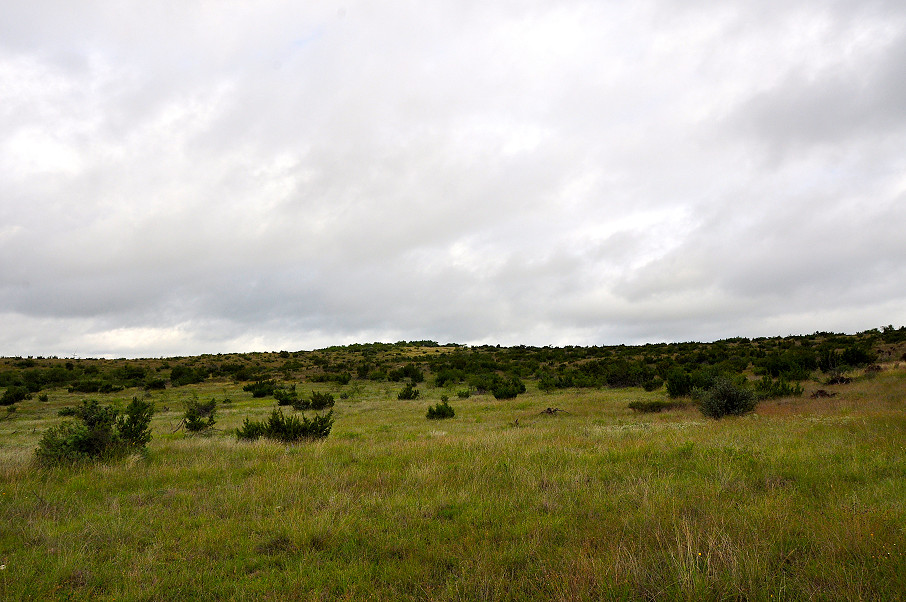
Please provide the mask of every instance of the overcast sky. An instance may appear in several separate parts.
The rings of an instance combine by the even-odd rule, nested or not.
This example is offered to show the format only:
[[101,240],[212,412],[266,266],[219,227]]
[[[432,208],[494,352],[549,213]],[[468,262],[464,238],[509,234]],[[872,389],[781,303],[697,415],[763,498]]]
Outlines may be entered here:
[[311,348],[356,342],[426,339],[473,344],[596,345],[863,330],[906,321],[906,7],[902,0],[400,1],[60,2],[5,0],[0,21],[0,355],[147,356]]

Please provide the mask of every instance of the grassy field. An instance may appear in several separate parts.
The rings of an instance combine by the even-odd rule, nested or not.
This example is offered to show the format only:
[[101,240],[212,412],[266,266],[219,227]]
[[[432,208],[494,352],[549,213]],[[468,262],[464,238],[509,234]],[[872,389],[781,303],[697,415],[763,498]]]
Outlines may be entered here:
[[[754,415],[717,421],[705,419],[692,407],[655,414],[636,414],[626,408],[630,401],[664,399],[664,390],[592,389],[540,393],[533,384],[517,399],[498,401],[488,394],[457,400],[454,390],[421,385],[422,399],[398,401],[399,383],[353,382],[348,399],[337,401],[333,433],[323,441],[293,445],[238,442],[232,431],[247,417],[264,418],[274,406],[274,399],[255,399],[228,380],[154,392],[153,439],[145,453],[115,463],[52,469],[36,468],[32,457],[43,430],[58,421],[57,410],[85,398],[124,401],[145,393],[135,389],[105,396],[49,391],[47,401],[28,400],[0,419],[0,599],[184,600],[189,599],[572,600],[890,600],[906,598],[906,369],[888,363],[882,372],[833,388],[837,397],[811,400],[812,382],[803,397],[763,402]],[[217,432],[207,436],[189,436],[177,430],[184,400],[194,392],[202,399],[218,399]],[[444,394],[451,396],[455,419],[427,421],[424,412]],[[339,391],[338,384],[304,385],[300,388]],[[541,413],[548,406],[565,410],[552,415]]]

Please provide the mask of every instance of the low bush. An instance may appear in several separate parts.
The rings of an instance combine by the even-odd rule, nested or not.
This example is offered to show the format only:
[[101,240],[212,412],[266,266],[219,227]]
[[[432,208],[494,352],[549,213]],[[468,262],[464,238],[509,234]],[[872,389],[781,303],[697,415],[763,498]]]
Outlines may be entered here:
[[412,383],[408,383],[405,388],[398,393],[398,400],[414,400],[418,398],[420,394],[419,390],[412,385]]
[[666,382],[666,388],[669,397],[674,398],[689,396],[692,392],[693,387],[692,376],[680,367],[672,367],[668,372]]
[[706,416],[717,419],[729,415],[742,415],[753,411],[757,404],[757,398],[753,391],[737,384],[725,377],[717,377],[710,388],[698,394],[698,403],[700,411]]
[[388,374],[388,379],[392,381],[400,381],[405,378],[409,378],[413,384],[425,381],[424,373],[414,363],[409,363],[403,367],[396,369],[390,370]]
[[471,392],[467,389],[465,389],[457,391],[457,396],[461,399],[467,399],[471,396]]
[[300,418],[294,415],[286,416],[278,409],[274,409],[267,421],[252,421],[246,418],[242,426],[236,432],[238,440],[254,440],[263,437],[285,442],[294,442],[306,439],[315,439],[328,437],[333,423],[333,411],[323,415],[318,415],[311,419],[304,417]]
[[642,384],[643,389],[647,392],[651,392],[659,389],[663,386],[664,382],[663,380],[657,377],[644,381]]
[[320,410],[333,407],[335,404],[334,396],[330,393],[322,393],[313,391],[310,400],[310,408],[314,410]]
[[429,419],[443,419],[452,418],[456,415],[454,409],[450,406],[446,400],[444,400],[434,406],[429,406],[426,416]]
[[658,413],[667,410],[680,408],[684,407],[685,404],[681,402],[657,400],[658,401],[635,401],[628,404],[628,408],[640,413]]
[[758,398],[762,400],[779,398],[784,397],[797,397],[802,395],[803,389],[801,385],[797,383],[790,384],[784,377],[775,381],[765,374],[760,381],[756,381],[754,388],[755,393]]
[[18,402],[25,400],[30,395],[25,387],[17,386],[9,386],[0,399],[0,406],[10,406]]
[[45,432],[35,452],[39,463],[47,465],[64,464],[97,459],[111,459],[125,455],[130,451],[143,448],[151,439],[150,423],[154,410],[153,404],[134,397],[123,413],[115,406],[101,406],[96,400],[86,400],[78,407],[61,409],[60,415],[76,417],[77,421],[66,421]]
[[216,401],[213,397],[209,402],[201,402],[194,396],[193,398],[185,402],[185,415],[184,413],[183,424],[188,432],[197,433],[211,428],[215,425]]
[[295,405],[298,401],[298,397],[296,391],[296,386],[292,385],[289,389],[277,388],[274,390],[273,395],[280,406]]
[[74,382],[68,388],[68,392],[93,393],[110,393],[119,392],[125,388],[123,386],[100,380],[85,379]]
[[275,380],[271,379],[272,380],[260,380],[243,386],[243,390],[247,392],[251,392],[254,398],[262,398],[268,396],[274,395],[274,393],[277,388],[277,384]]
[[526,389],[525,385],[519,378],[514,376],[509,379],[497,378],[490,389],[496,399],[511,399],[517,397],[518,394],[525,393]]
[[147,390],[162,390],[166,389],[166,379],[158,377],[150,378],[145,380],[144,388]]

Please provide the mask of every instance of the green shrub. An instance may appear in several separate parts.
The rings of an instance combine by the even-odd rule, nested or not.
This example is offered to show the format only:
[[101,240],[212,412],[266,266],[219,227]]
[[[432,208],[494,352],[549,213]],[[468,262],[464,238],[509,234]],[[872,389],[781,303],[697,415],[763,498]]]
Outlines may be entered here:
[[10,406],[15,403],[25,400],[30,395],[25,387],[17,386],[9,386],[0,399],[0,406]]
[[277,387],[277,384],[275,380],[271,379],[272,380],[259,380],[253,383],[248,384],[243,387],[243,391],[251,392],[254,398],[262,398],[268,396],[273,395]]
[[674,398],[689,396],[692,393],[693,385],[691,376],[682,368],[678,367],[673,367],[668,372],[666,382],[666,388],[669,397]]
[[418,389],[414,387],[412,383],[408,383],[405,388],[398,393],[398,400],[414,400],[418,398],[420,394]]
[[123,414],[114,406],[101,406],[96,400],[86,400],[78,407],[61,409],[60,415],[76,417],[77,421],[66,421],[47,430],[44,434],[35,453],[39,463],[47,465],[64,464],[97,459],[111,459],[123,456],[131,450],[144,447],[151,440],[150,423],[154,410],[152,403],[133,398]]
[[198,368],[193,368],[189,366],[177,365],[171,369],[170,378],[171,384],[176,387],[203,382],[208,376],[210,372],[208,369],[202,367]]
[[185,402],[185,412],[183,420],[183,424],[187,431],[194,433],[203,431],[211,428],[215,425],[216,401],[213,397],[209,402],[199,402],[196,396]]
[[238,439],[243,440],[256,440],[265,435],[267,431],[265,423],[258,421],[251,421],[249,418],[245,418],[242,426],[236,432]]
[[166,389],[166,379],[158,377],[153,377],[145,379],[144,388],[147,390],[162,390]]
[[333,422],[333,411],[323,415],[318,415],[311,419],[304,417],[300,418],[294,415],[286,416],[278,409],[274,409],[270,417],[264,422],[250,420],[246,418],[242,426],[236,432],[238,440],[255,440],[263,436],[264,437],[284,442],[295,442],[304,439],[314,439],[327,437],[331,430]]
[[792,397],[801,396],[803,392],[803,388],[800,384],[796,383],[791,384],[783,378],[781,378],[775,381],[765,374],[761,380],[756,382],[754,386],[755,393],[759,399],[764,400],[785,397]]
[[496,378],[490,390],[496,399],[511,399],[517,397],[518,394],[525,393],[526,389],[525,385],[519,378],[514,376],[509,379]]
[[686,404],[681,402],[657,400],[658,401],[635,401],[628,404],[628,408],[640,413],[657,413],[666,410],[681,408]]
[[450,406],[446,400],[444,400],[434,406],[429,406],[426,416],[429,419],[443,419],[452,418],[456,415],[454,409]]
[[869,347],[855,344],[843,350],[841,357],[844,364],[853,367],[862,367],[871,364],[877,360],[877,353],[873,352]]
[[726,377],[717,377],[710,388],[704,391],[699,395],[698,404],[702,413],[706,416],[718,419],[727,415],[742,415],[753,411],[757,404],[757,399],[754,393],[743,386],[739,386]]
[[457,391],[457,396],[461,399],[467,399],[469,398],[471,394],[470,390],[466,389],[461,390]]
[[108,382],[99,380],[85,379],[72,383],[68,388],[68,392],[95,393],[112,393],[124,390],[123,386]]
[[660,389],[664,383],[660,378],[656,377],[650,379],[643,382],[642,386],[645,391],[650,392]]
[[400,381],[408,377],[412,383],[424,382],[424,374],[414,363],[410,363],[401,368],[391,370],[388,374],[388,379],[392,381]]
[[333,407],[335,404],[334,396],[330,393],[322,393],[313,391],[310,400],[310,408],[314,410],[320,410]]
[[125,413],[117,417],[117,428],[123,441],[130,446],[143,447],[150,442],[151,437],[150,424],[154,411],[154,404],[134,397],[126,408]]
[[296,391],[296,386],[292,385],[289,389],[284,389],[278,388],[273,391],[273,395],[280,406],[295,405],[298,401],[298,397]]

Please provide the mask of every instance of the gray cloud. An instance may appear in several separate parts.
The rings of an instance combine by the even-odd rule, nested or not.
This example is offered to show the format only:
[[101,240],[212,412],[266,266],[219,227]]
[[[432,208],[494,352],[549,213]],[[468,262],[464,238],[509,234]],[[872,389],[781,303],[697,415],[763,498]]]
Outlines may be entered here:
[[322,3],[315,7],[271,2],[220,7],[194,2],[124,8],[116,3],[31,3],[10,8],[0,32],[0,354],[147,355],[310,347],[355,341],[413,339],[514,344],[595,344],[856,329],[906,322],[902,238],[906,120],[901,72],[906,58],[906,8],[895,2],[647,2],[622,5],[576,1],[557,3]]

